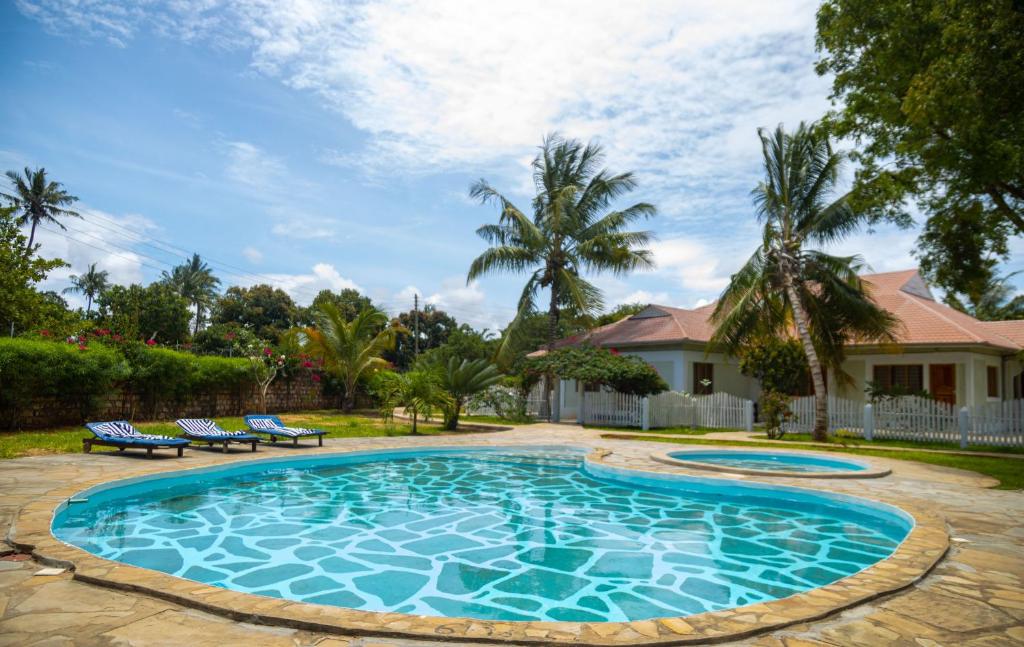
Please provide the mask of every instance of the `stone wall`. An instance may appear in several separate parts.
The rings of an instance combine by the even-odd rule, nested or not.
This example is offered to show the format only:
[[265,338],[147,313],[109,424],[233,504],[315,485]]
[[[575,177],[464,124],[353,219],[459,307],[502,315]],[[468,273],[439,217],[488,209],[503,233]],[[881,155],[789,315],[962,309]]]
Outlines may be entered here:
[[[93,411],[86,411],[55,398],[38,398],[27,409],[20,412],[17,427],[25,429],[80,424],[87,420],[107,420],[124,419],[137,421],[154,420],[169,420],[188,417],[205,418],[241,415],[258,412],[258,401],[254,387],[237,391],[213,392],[181,402],[170,401],[144,402],[138,394],[115,391],[103,399]],[[319,383],[302,380],[272,382],[267,394],[267,413],[337,408],[341,405],[338,395],[325,395]]]

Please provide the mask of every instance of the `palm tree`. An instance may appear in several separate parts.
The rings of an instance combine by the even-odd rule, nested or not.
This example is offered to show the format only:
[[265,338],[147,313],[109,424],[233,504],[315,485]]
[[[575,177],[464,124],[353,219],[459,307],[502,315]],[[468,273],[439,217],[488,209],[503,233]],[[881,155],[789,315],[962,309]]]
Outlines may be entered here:
[[189,300],[195,308],[195,317],[194,334],[198,333],[203,317],[205,308],[211,307],[218,293],[217,289],[221,281],[213,275],[212,270],[206,263],[202,261],[199,255],[194,253],[192,258],[184,263],[174,267],[169,274],[166,270],[162,274],[162,282],[172,286],[182,296]]
[[6,175],[13,187],[13,193],[9,194],[0,192],[0,196],[21,212],[16,221],[19,226],[31,223],[30,235],[26,249],[31,249],[34,241],[34,235],[39,222],[49,222],[55,224],[63,230],[67,229],[57,218],[62,217],[81,217],[79,213],[65,208],[78,200],[75,196],[68,194],[61,183],[47,180],[45,168],[40,168],[35,170],[25,167],[23,177],[15,171],[7,171]]
[[873,340],[891,339],[896,322],[892,316],[874,304],[858,274],[865,266],[858,256],[838,257],[807,247],[811,244],[825,245],[837,242],[860,227],[861,218],[844,196],[831,199],[844,156],[832,150],[828,137],[802,122],[794,133],[788,135],[781,125],[771,134],[760,128],[766,178],[752,192],[759,220],[764,225],[763,242],[722,293],[711,319],[717,325],[712,341],[732,353],[764,335],[785,336],[796,332],[810,365],[816,400],[814,439],[826,440],[828,427],[827,400],[823,363],[842,379],[843,345],[852,339]]
[[464,359],[460,361],[458,357],[451,357],[446,365],[441,366],[437,373],[440,379],[440,384],[450,397],[450,406],[444,408],[446,430],[456,430],[461,410],[470,396],[474,395],[501,381],[503,376],[491,362],[485,359],[473,360]]
[[380,374],[376,387],[376,393],[381,402],[382,408],[388,412],[393,411],[395,407],[403,407],[412,419],[412,435],[418,435],[418,419],[421,414],[425,419],[430,417],[435,407],[447,410],[452,406],[451,396],[444,389],[437,373],[428,369],[415,369],[402,373],[390,371]]
[[[482,203],[496,203],[501,209],[497,224],[483,225],[476,233],[491,246],[472,262],[467,278],[467,283],[487,274],[502,271],[529,275],[518,302],[517,313],[503,340],[503,349],[528,315],[534,312],[538,294],[545,289],[549,290],[547,349],[554,348],[560,314],[564,308],[576,314],[589,314],[600,311],[603,305],[600,290],[582,277],[585,271],[623,274],[636,269],[653,267],[652,254],[645,247],[652,238],[651,232],[626,230],[634,221],[655,216],[656,208],[649,203],[638,203],[622,209],[609,209],[610,204],[638,186],[632,172],[616,174],[599,168],[604,159],[601,147],[595,143],[586,144],[554,134],[547,136],[532,164],[535,189],[531,218],[484,180],[477,181],[470,189],[470,196]],[[545,376],[543,416],[550,412],[551,376]]]
[[350,322],[334,303],[324,302],[313,314],[316,326],[302,330],[302,337],[307,351],[313,356],[322,360],[324,370],[338,378],[344,386],[343,410],[350,411],[354,408],[356,385],[361,377],[388,367],[389,363],[380,356],[385,352],[394,348],[396,337],[399,332],[408,332],[396,324],[388,325],[387,315],[371,306],[363,308]]
[[982,280],[968,293],[966,303],[952,293],[946,295],[945,302],[950,306],[983,321],[996,321],[1020,319],[1024,318],[1024,294],[1018,294],[1010,280],[1021,272],[1017,271],[1002,277],[998,277],[991,273]]
[[71,286],[62,290],[64,294],[74,293],[86,295],[87,300],[87,306],[86,315],[89,315],[94,298],[109,287],[108,271],[97,271],[97,264],[93,263],[89,267],[86,273],[79,275],[71,275],[69,278]]

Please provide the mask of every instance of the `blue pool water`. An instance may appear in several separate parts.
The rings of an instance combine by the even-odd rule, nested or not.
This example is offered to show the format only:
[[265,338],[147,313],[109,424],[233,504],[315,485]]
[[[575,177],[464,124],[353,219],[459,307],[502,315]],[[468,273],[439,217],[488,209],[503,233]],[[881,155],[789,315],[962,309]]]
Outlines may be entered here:
[[102,486],[79,495],[88,501],[66,504],[54,518],[54,535],[99,556],[238,591],[358,609],[505,620],[616,621],[691,614],[785,597],[848,576],[888,556],[909,532],[911,520],[897,509],[856,499],[796,489],[673,476],[646,476],[598,465],[585,465],[580,450],[540,449],[408,450],[255,462]]
[[671,458],[753,470],[781,471],[811,473],[816,472],[835,472],[864,471],[868,466],[852,461],[822,458],[800,454],[739,451],[712,452],[708,451],[683,451],[668,454]]

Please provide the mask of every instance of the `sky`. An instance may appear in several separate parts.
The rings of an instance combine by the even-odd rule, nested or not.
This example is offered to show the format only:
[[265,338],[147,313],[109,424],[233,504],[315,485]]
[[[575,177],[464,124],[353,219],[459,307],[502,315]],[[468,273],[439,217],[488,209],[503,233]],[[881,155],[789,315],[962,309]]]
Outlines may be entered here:
[[[546,2],[255,0],[137,0],[16,0],[0,4],[0,54],[6,62],[0,112],[0,169],[42,167],[76,196],[83,218],[37,233],[43,255],[63,257],[72,267],[52,273],[45,287],[60,290],[95,261],[116,283],[149,282],[195,251],[211,264],[224,286],[272,283],[306,305],[320,289],[357,288],[393,313],[411,308],[414,294],[478,328],[499,329],[511,318],[524,277],[498,274],[466,285],[468,264],[486,247],[474,229],[496,219],[496,209],[468,199],[468,185],[484,177],[526,211],[533,192],[529,165],[545,133],[600,142],[610,170],[635,172],[640,185],[624,202],[652,201],[660,214],[643,226],[654,232],[656,269],[623,277],[595,275],[608,306],[639,301],[691,308],[712,301],[759,242],[750,193],[762,175],[757,128],[817,119],[829,108],[830,79],[814,74],[814,1],[649,1],[630,5],[602,0]],[[912,268],[916,231],[884,227],[855,235],[831,251],[861,254],[875,272]]]

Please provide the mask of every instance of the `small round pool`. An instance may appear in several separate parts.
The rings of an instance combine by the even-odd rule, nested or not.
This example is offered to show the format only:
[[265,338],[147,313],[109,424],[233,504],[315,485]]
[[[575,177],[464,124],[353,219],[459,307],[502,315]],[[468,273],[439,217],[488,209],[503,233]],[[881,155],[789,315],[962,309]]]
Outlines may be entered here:
[[57,538],[101,557],[240,592],[363,610],[496,620],[623,621],[687,615],[784,598],[852,575],[891,555],[913,527],[912,518],[895,508],[861,499],[789,487],[670,475],[653,476],[587,462],[583,450],[538,448],[397,450],[257,461],[107,484],[81,493],[58,509],[52,528]]
[[682,451],[670,452],[665,455],[668,462],[684,466],[745,474],[816,477],[825,476],[844,478],[864,478],[888,475],[888,470],[875,470],[867,463],[847,459],[827,458],[817,455],[801,453],[748,451],[744,450],[723,450],[721,451]]

